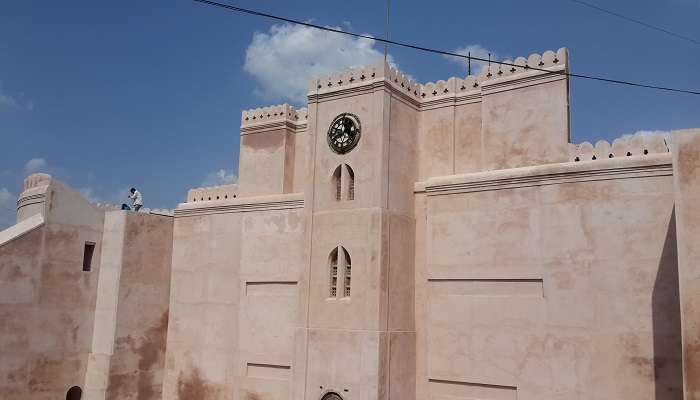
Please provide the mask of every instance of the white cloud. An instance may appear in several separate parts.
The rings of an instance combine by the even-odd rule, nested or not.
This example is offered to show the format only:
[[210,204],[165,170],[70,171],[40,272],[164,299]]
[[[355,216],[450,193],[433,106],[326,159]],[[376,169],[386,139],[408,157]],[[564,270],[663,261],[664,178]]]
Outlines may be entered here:
[[16,204],[17,196],[12,193],[6,188],[2,187],[0,190],[0,230],[3,230],[8,227],[14,224],[16,220]]
[[232,171],[223,169],[219,169],[219,170],[208,173],[201,186],[213,186],[229,184],[236,183],[238,178]]
[[[254,77],[257,83],[256,94],[267,100],[278,99],[287,99],[296,104],[305,104],[310,80],[313,76],[379,62],[383,59],[383,50],[375,48],[376,41],[372,39],[356,38],[341,34],[324,31],[300,25],[282,24],[272,26],[267,33],[256,32],[246,51],[244,70]],[[332,29],[343,29],[337,26]]]
[[3,88],[0,81],[0,109],[4,108],[33,111],[34,107],[34,104],[32,100],[25,98],[24,93],[20,93],[19,97],[8,94]]
[[672,135],[670,131],[660,130],[639,130],[630,134],[624,134],[619,137],[622,139],[629,139],[635,135],[661,135],[664,139],[669,147],[671,146]]
[[19,104],[15,98],[7,94],[1,93],[0,91],[0,106],[2,106],[12,108],[19,108]]
[[[497,60],[497,56],[495,52],[485,48],[478,44],[471,44],[469,45],[455,49],[453,53],[464,55],[469,55],[487,60],[488,60],[490,52],[491,60]],[[471,63],[472,71],[472,75],[478,75],[484,67],[488,65],[487,61],[472,60]],[[461,64],[466,71],[468,68],[468,60],[465,58],[444,55],[445,59]]]
[[46,168],[47,164],[46,160],[42,158],[31,158],[25,165],[25,169],[27,173],[33,173]]

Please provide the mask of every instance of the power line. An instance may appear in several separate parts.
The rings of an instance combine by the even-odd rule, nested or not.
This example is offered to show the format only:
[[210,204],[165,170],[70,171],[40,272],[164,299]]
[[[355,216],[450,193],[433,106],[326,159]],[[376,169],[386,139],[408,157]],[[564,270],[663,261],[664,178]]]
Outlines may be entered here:
[[629,17],[613,11],[608,10],[593,4],[580,0],[568,0],[571,2],[605,13],[630,22],[635,23],[653,30],[659,31],[666,34],[692,43],[700,46],[700,41],[687,36],[682,35],[654,25]]
[[218,7],[238,12],[296,24],[325,31],[378,41],[383,43],[412,49],[437,54],[451,56],[455,57],[492,63],[519,68],[523,68],[571,77],[599,81],[609,83],[673,92],[696,95],[700,95],[700,91],[687,90],[632,82],[562,71],[552,71],[536,67],[519,65],[512,63],[501,62],[483,58],[414,45],[407,43],[375,37],[323,26],[279,16],[208,0],[193,0],[193,1]]

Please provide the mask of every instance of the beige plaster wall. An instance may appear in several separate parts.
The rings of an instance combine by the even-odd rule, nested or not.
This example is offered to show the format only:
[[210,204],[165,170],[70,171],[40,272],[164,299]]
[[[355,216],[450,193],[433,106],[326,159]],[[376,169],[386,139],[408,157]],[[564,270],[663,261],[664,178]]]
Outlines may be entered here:
[[293,183],[291,192],[296,193],[303,193],[307,178],[306,159],[309,149],[308,151],[309,144],[309,135],[305,124],[303,129],[297,129],[294,140],[294,150]]
[[[455,109],[453,104],[447,104],[438,108],[422,110],[420,113],[420,126],[419,145],[421,157],[419,161],[420,169],[419,180],[424,180],[430,177],[449,175],[454,174],[454,155]],[[463,124],[462,129],[467,128]],[[479,123],[479,130],[482,128]]]
[[700,235],[700,128],[673,133],[673,143],[675,198],[675,210],[677,221],[680,292],[680,302],[682,330],[684,392],[686,400],[700,399],[700,243],[698,239]]
[[482,169],[484,155],[482,154],[483,150],[483,142],[481,125],[482,117],[482,113],[481,94],[477,97],[456,106],[455,111],[454,163],[454,169],[453,173],[457,174],[471,172],[476,172]]
[[[181,205],[176,212],[174,235],[170,311],[163,399],[190,399],[273,400],[289,398],[291,387],[294,322],[299,301],[297,284],[302,251],[303,220],[301,216],[302,197],[297,195],[238,198],[234,200]],[[214,205],[217,209],[216,214],[210,211]]]
[[[0,281],[3,289],[0,295],[0,398],[44,399],[64,398],[68,389],[73,385],[83,386],[91,342],[99,262],[103,214],[94,208],[78,194],[56,180],[48,182],[43,208],[47,222],[43,226],[0,247]],[[82,271],[84,241],[97,242],[91,272]]]
[[495,79],[482,84],[482,170],[494,170],[567,161],[569,137],[569,82],[565,76],[547,74],[536,71],[524,73],[518,78]]
[[123,400],[161,400],[167,331],[173,235],[173,217],[130,212],[124,213],[125,217],[122,263],[119,278],[118,300],[114,343],[109,372],[109,384],[107,388],[106,399]]
[[245,196],[285,193],[285,185],[289,179],[287,172],[289,153],[287,149],[287,142],[293,140],[293,134],[282,128],[265,131],[241,134],[241,143],[239,173],[240,177],[239,184],[241,194]]
[[169,323],[168,327],[163,399],[183,399],[198,397],[202,399],[231,399],[233,391],[232,372],[237,355],[238,325],[240,238],[240,215],[224,214],[220,215],[201,215],[175,219],[173,237],[173,250]]
[[417,281],[418,348],[418,393],[433,399],[665,399],[681,399],[680,350],[680,330],[672,168],[669,154],[657,156],[552,165],[441,178],[426,182],[425,264],[421,264],[423,245],[417,244]]

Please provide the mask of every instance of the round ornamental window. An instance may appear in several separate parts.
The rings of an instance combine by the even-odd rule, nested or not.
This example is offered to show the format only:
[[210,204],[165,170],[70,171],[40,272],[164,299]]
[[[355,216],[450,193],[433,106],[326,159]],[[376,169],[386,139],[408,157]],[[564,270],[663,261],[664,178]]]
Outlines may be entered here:
[[328,393],[327,393],[323,396],[321,400],[343,400],[341,396],[336,393],[332,392]]
[[337,154],[345,154],[352,150],[357,144],[360,138],[361,132],[361,126],[358,117],[349,113],[345,113],[336,117],[333,121],[328,132],[327,139],[329,147]]

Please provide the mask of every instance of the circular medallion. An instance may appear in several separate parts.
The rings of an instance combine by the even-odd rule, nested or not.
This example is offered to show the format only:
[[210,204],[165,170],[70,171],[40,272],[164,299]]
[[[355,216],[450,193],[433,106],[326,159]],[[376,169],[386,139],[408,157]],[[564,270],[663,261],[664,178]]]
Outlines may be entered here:
[[341,396],[336,393],[332,392],[329,392],[324,395],[321,400],[343,400]]
[[360,138],[361,132],[361,126],[358,117],[353,114],[345,113],[336,117],[333,121],[328,131],[327,140],[329,146],[336,154],[344,154],[352,150],[357,144]]

